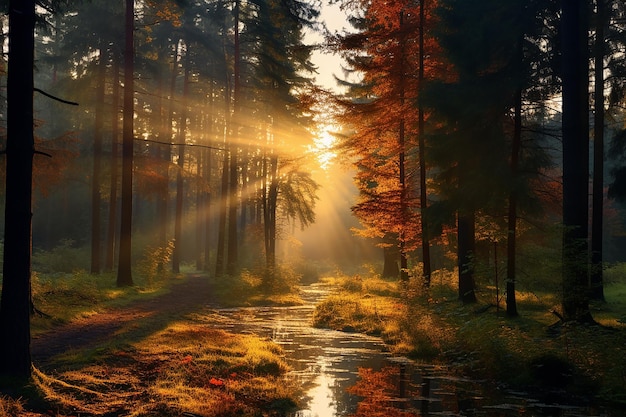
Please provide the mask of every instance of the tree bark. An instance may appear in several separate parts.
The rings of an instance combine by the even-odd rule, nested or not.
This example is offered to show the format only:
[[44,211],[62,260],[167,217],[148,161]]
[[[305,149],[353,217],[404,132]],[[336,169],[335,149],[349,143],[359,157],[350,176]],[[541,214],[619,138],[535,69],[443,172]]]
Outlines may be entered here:
[[101,269],[101,194],[100,190],[101,184],[102,143],[102,139],[104,112],[103,106],[105,94],[106,68],[107,64],[106,53],[106,49],[101,41],[101,45],[99,49],[99,58],[97,74],[96,99],[94,129],[93,162],[91,200],[92,209],[91,224],[91,261],[90,270],[91,274],[99,274]]
[[124,70],[124,91],[122,161],[121,213],[119,259],[117,281],[117,286],[133,286],[133,281],[131,268],[132,248],[131,244],[133,201],[133,173],[134,125],[133,121],[134,111],[134,0],[126,0]]
[[183,189],[184,183],[183,179],[185,148],[184,144],[186,140],[187,124],[187,103],[189,87],[190,58],[189,51],[189,45],[186,43],[186,50],[185,65],[183,83],[183,89],[179,130],[179,135],[178,139],[179,145],[178,159],[177,163],[176,192],[175,217],[174,238],[175,243],[172,258],[172,269],[174,273],[179,273],[180,269],[182,242],[182,233]]
[[113,271],[115,257],[117,216],[118,204],[118,181],[119,175],[118,168],[119,158],[118,154],[119,142],[119,84],[120,80],[119,74],[120,70],[119,65],[119,55],[117,50],[113,51],[113,84],[112,88],[111,129],[110,190],[107,230],[107,235],[105,255],[105,271]]
[[234,21],[234,64],[233,97],[234,101],[233,106],[233,115],[231,121],[231,131],[235,141],[229,144],[230,155],[229,170],[228,217],[228,242],[227,265],[227,271],[229,275],[235,276],[238,264],[238,232],[237,217],[238,199],[237,195],[238,185],[238,148],[239,134],[241,126],[240,113],[241,96],[240,91],[240,54],[239,31],[239,0],[235,0]]
[[383,259],[384,261],[382,275],[383,278],[396,278],[400,275],[400,271],[398,265],[398,252],[397,247],[392,246],[390,247],[383,247]]
[[[408,267],[408,260],[406,250],[406,231],[408,214],[407,191],[405,167],[405,142],[406,140],[405,121],[404,117],[401,117],[399,123],[398,141],[399,151],[399,161],[398,159],[399,171],[400,199],[400,231],[398,235],[399,240],[398,244],[399,248],[400,262],[400,278],[402,282],[408,282],[409,278]],[[401,71],[399,83],[400,87],[400,105],[402,109],[405,104],[405,67],[407,66],[406,59],[406,39],[404,25],[404,13],[402,10],[399,17],[400,21],[400,44],[401,56],[400,71]]]
[[513,184],[509,197],[508,216],[507,221],[508,225],[507,236],[507,267],[506,290],[506,311],[508,316],[513,317],[518,315],[515,290],[516,272],[516,263],[517,199],[517,187],[518,167],[519,153],[521,145],[521,120],[522,92],[519,88],[515,95],[514,116],[514,131],[513,136],[510,167]]
[[459,213],[457,221],[458,223],[458,259],[459,289],[459,300],[465,304],[477,302],[475,293],[474,270],[475,236],[475,215],[473,211],[467,212]]
[[32,201],[32,172],[34,149],[33,116],[33,88],[35,0],[12,0],[9,4],[9,50],[7,92],[7,138],[6,161],[6,192],[3,279],[0,311],[0,375],[19,379],[21,383],[27,381],[31,373],[30,338],[30,304]]
[[227,205],[228,183],[228,174],[229,156],[227,151],[224,151],[223,156],[221,179],[221,192],[219,205],[218,235],[216,253],[216,276],[220,277],[224,275],[225,269],[224,260],[225,262],[226,236],[226,225]]
[[604,33],[606,8],[605,0],[596,0],[597,7],[596,22],[596,36],[594,48],[594,77],[595,81],[594,92],[594,135],[593,168],[592,215],[591,248],[591,288],[590,295],[592,299],[604,301],[603,272],[603,212],[604,190],[604,120],[605,116],[604,103],[604,47],[605,37]]
[[210,260],[212,239],[213,221],[213,206],[212,208],[213,201],[212,196],[213,194],[211,181],[212,179],[212,172],[213,158],[211,150],[207,148],[206,152],[205,171],[205,181],[207,182],[208,190],[205,196],[204,203],[204,239],[205,243],[204,250],[204,271],[210,271]]
[[[428,215],[427,216],[428,206],[426,180],[425,132],[425,118],[423,106],[420,101],[418,105],[418,132],[420,187],[420,198],[421,232],[422,256],[423,267],[422,272],[425,287],[430,287],[431,275],[431,270],[430,247]],[[420,21],[419,32],[419,60],[418,83],[418,100],[424,83],[424,59],[425,55],[424,48],[425,0],[421,0],[419,4]]]
[[202,259],[203,249],[204,225],[205,219],[203,214],[204,212],[203,205],[204,207],[204,194],[202,185],[203,179],[203,172],[205,169],[204,151],[200,148],[196,154],[197,161],[196,186],[196,200],[195,221],[196,225],[195,234],[195,246],[196,270],[201,271],[203,268],[203,263]]
[[[166,144],[156,144],[153,151],[154,156],[157,168],[158,184],[155,197],[156,233],[157,245],[161,248],[167,247],[167,210],[169,157],[170,147]],[[159,142],[169,142],[170,138],[169,134],[171,126],[167,124],[169,120],[166,114],[163,95],[159,95],[156,106],[153,118],[153,123],[157,129],[156,138]],[[165,91],[165,82],[162,71],[159,71],[155,76],[158,91]],[[157,266],[157,272],[164,272],[163,259],[159,259]],[[160,54],[159,59],[164,58]]]
[[276,221],[278,189],[278,157],[272,154],[269,158],[269,167],[268,172],[269,178],[264,217],[265,221],[266,259],[266,268],[271,277],[274,277],[276,265],[276,238],[277,226]]
[[566,321],[587,321],[592,320],[589,309],[588,270],[588,180],[589,173],[588,126],[588,68],[588,5],[587,0],[562,0],[562,102],[563,158],[563,223],[564,227],[562,244],[563,252],[563,315]]

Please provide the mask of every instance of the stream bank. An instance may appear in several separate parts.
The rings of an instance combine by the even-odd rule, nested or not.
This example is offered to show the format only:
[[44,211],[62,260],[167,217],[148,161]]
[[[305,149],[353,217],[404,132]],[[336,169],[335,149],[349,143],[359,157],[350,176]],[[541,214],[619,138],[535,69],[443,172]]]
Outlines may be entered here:
[[610,412],[556,401],[548,402],[534,398],[528,393],[488,389],[490,383],[460,376],[445,366],[419,363],[400,356],[393,356],[380,338],[357,333],[316,328],[311,325],[315,306],[329,295],[329,287],[321,284],[300,287],[304,305],[289,307],[248,307],[211,310],[211,322],[224,329],[236,333],[250,333],[267,338],[280,345],[292,370],[286,376],[287,380],[300,386],[303,392],[299,409],[290,417],[335,417],[353,415],[365,416],[375,411],[391,417],[396,411],[405,415],[482,416],[486,417],[551,416],[575,417],[586,416],[619,416]]

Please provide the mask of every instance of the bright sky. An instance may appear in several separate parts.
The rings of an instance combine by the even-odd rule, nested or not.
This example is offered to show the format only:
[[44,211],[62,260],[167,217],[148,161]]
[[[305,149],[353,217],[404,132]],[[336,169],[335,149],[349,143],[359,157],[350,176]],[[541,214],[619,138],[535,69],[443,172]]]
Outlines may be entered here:
[[[316,79],[321,86],[334,89],[336,88],[336,83],[334,77],[336,75],[342,77],[341,63],[341,59],[331,54],[323,54],[319,51],[315,51],[312,56],[312,60],[318,68],[318,72]],[[350,28],[344,12],[340,10],[339,5],[329,5],[323,0],[320,20],[326,23],[327,27],[332,33],[341,32]],[[322,43],[324,40],[319,34],[307,34],[306,43]]]

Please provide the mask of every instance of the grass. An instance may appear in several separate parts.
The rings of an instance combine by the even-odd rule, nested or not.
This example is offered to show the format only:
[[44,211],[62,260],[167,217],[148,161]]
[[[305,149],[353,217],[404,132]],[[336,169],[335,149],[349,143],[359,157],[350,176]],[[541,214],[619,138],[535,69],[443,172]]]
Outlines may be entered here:
[[[287,369],[283,353],[278,345],[251,335],[238,335],[215,329],[201,311],[191,314],[161,315],[157,314],[141,318],[125,326],[109,341],[98,346],[85,349],[70,349],[40,369],[34,368],[31,384],[19,390],[6,391],[0,398],[0,416],[36,417],[52,414],[59,417],[114,415],[134,416],[169,416],[190,413],[207,417],[218,416],[253,415],[261,411],[266,416],[281,415],[295,407],[296,387],[285,382],[283,375]],[[37,334],[57,325],[88,317],[112,307],[119,308],[132,305],[136,301],[155,297],[168,292],[172,286],[185,281],[185,276],[143,278],[140,273],[134,274],[136,286],[128,288],[116,288],[114,274],[90,275],[82,270],[64,274],[36,274],[33,278],[33,297],[36,307],[48,316],[33,316],[32,333]],[[255,290],[254,279],[244,276],[220,286],[223,293],[238,294],[237,302],[247,305],[272,300],[276,303],[297,303],[298,298],[286,292],[277,295]],[[249,281],[243,292],[233,283]]]
[[626,363],[623,359],[626,353],[626,297],[626,285],[616,279],[605,286],[607,303],[592,303],[592,311],[600,326],[577,325],[571,324],[554,326],[558,319],[550,311],[560,304],[558,298],[551,293],[533,292],[519,292],[517,297],[519,318],[507,318],[503,310],[490,305],[494,300],[493,289],[485,285],[478,298],[487,301],[466,307],[457,301],[457,289],[454,284],[455,274],[438,271],[429,290],[424,290],[416,279],[405,286],[375,277],[337,277],[329,279],[342,288],[317,307],[314,319],[316,326],[381,335],[393,352],[418,359],[450,364],[468,375],[497,382],[505,382],[511,387],[542,390],[563,389],[571,396],[595,394],[598,398],[618,404],[626,404]]
[[238,275],[233,277],[229,276],[211,279],[212,287],[216,297],[224,307],[245,306],[259,306],[264,305],[283,306],[302,305],[302,300],[298,294],[297,287],[301,276],[289,267],[280,266],[274,274],[270,275],[262,269],[256,270],[244,270]]
[[61,410],[70,410],[81,415],[102,415],[108,413],[132,417],[180,415],[184,413],[207,416],[253,415],[256,410],[264,410],[268,416],[294,407],[295,387],[285,384],[281,376],[287,369],[279,346],[250,335],[238,335],[211,328],[192,320],[180,320],[134,344],[104,351],[97,360],[76,369],[69,369],[51,375],[35,370],[34,384],[46,400]]
[[42,274],[34,273],[31,280],[32,284],[34,305],[41,313],[33,316],[31,322],[31,330],[34,335],[60,324],[65,323],[80,317],[88,317],[110,307],[122,307],[141,299],[145,299],[157,296],[169,291],[169,286],[181,281],[182,276],[159,280],[148,284],[139,276],[135,275],[136,285],[132,287],[117,288],[116,283],[116,276],[112,272],[94,276],[83,270],[67,274]]

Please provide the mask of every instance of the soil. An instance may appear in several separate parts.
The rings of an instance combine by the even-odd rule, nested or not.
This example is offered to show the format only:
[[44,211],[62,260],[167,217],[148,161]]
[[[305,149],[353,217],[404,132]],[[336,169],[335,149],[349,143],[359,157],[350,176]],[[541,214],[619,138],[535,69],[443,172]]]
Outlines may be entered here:
[[109,309],[103,312],[78,319],[45,332],[33,337],[31,344],[31,354],[34,365],[44,370],[53,358],[70,350],[87,349],[96,347],[114,341],[116,335],[128,328],[137,328],[139,322],[162,320],[165,318],[174,318],[192,312],[210,304],[210,297],[211,293],[209,283],[205,276],[199,275],[192,275],[187,279],[170,287],[171,291],[157,297],[136,302],[129,306],[117,309]]

